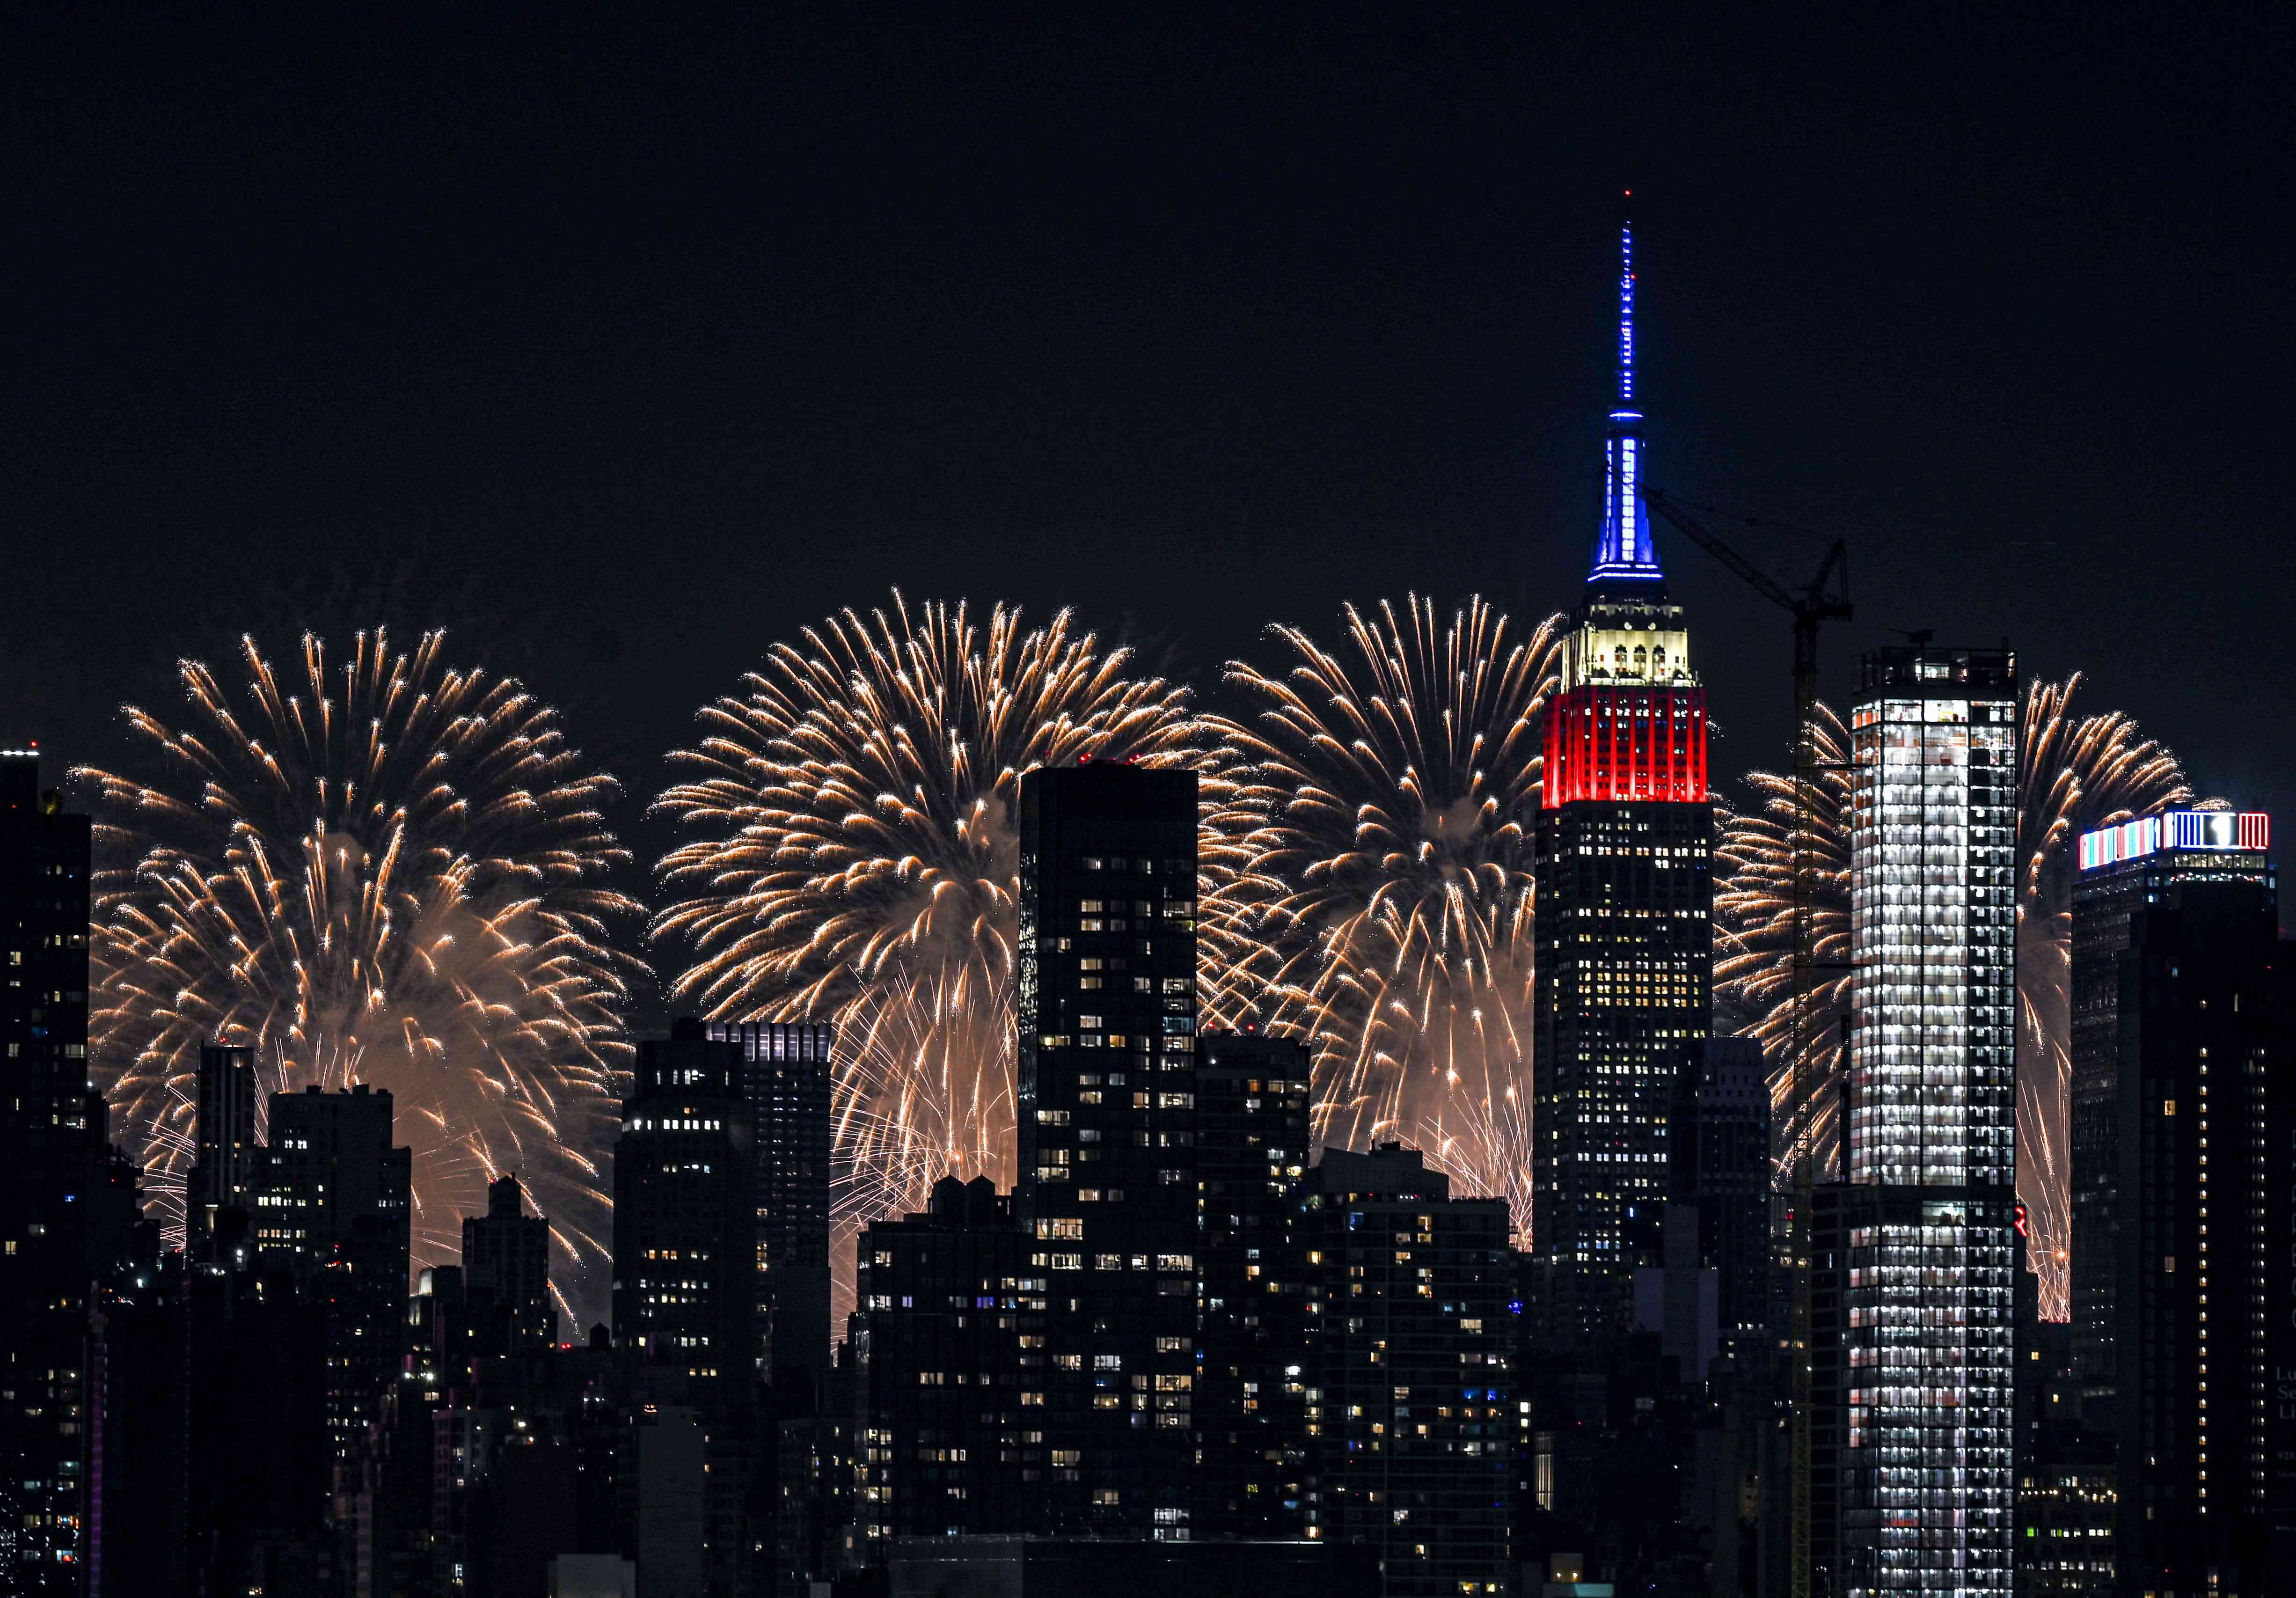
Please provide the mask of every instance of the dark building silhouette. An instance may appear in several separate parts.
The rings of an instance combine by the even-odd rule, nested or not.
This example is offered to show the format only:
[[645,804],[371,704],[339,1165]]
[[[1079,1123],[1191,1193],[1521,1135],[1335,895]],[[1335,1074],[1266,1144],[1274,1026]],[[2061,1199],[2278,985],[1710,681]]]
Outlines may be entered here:
[[261,1258],[283,1268],[319,1312],[324,1323],[327,1424],[332,1456],[342,1464],[364,1438],[381,1395],[398,1379],[406,1348],[406,1305],[409,1286],[412,1207],[410,1149],[393,1145],[393,1101],[390,1093],[360,1083],[342,1092],[325,1094],[317,1087],[271,1096],[266,1142],[258,1163],[251,1192],[251,1239]]
[[2020,704],[2015,658],[2008,650],[1945,649],[1919,643],[1865,656],[1851,710],[1851,957],[1857,975],[1843,1102],[1843,1181],[1816,1189],[1812,1218],[1811,1555],[1816,1591],[2007,1593],[2012,1584],[2014,1295],[2022,1261],[2014,1184],[2016,842]]
[[88,1083],[87,1007],[91,848],[89,819],[65,812],[56,792],[41,791],[37,750],[0,750],[0,1586],[20,1593],[79,1593],[96,1556],[92,1446],[101,1407],[92,1315],[97,1286],[128,1253],[133,1232],[134,1173],[109,1151],[103,1102]]
[[2083,1422],[2103,1436],[2115,1430],[2117,1293],[2120,1273],[2120,961],[2139,931],[2139,913],[2151,906],[2177,906],[2187,884],[2243,883],[2261,888],[2270,900],[2277,885],[2267,856],[2268,821],[2264,815],[2180,812],[2140,819],[2085,834],[2078,842],[2070,937],[2070,1282],[2073,1366],[2083,1382]]
[[201,1045],[199,1067],[193,1165],[186,1179],[185,1212],[187,1247],[203,1258],[205,1240],[212,1236],[218,1209],[248,1209],[263,1155],[258,1124],[258,1095],[250,1047],[217,1042]]
[[734,1042],[709,1040],[699,1020],[679,1020],[668,1037],[639,1043],[633,1095],[623,1106],[623,1126],[615,1151],[614,1293],[616,1337],[633,1372],[665,1371],[681,1373],[691,1394],[743,1403],[756,1379],[757,1273],[754,1150],[742,1048]]
[[[2114,1165],[2110,1185],[2092,1181],[2075,1254],[2102,1232],[2118,1243],[2108,1342],[2115,1368],[2109,1403],[2118,1497],[2113,1552],[2120,1593],[2260,1594],[2275,1590],[2270,1535],[2292,1479],[2284,1370],[2290,1368],[2290,1172],[2296,1160],[2296,961],[2277,934],[2276,883],[2265,860],[2263,817],[2163,815],[2162,852],[2207,854],[2211,829],[2224,847],[2218,858],[2101,865],[2099,887],[2076,889],[2091,936],[2075,1018],[2091,1029],[2083,1062],[2090,1086],[2110,1073]],[[2081,1356],[2094,1359],[2100,1341],[2093,1270],[2074,1326]],[[2109,1001],[2103,991],[2100,944],[2112,944],[2114,979]],[[2114,1043],[2103,1047],[2099,1023],[2109,1002]],[[2105,1119],[2091,1103],[2088,1129]],[[2198,842],[2178,837],[2187,819]]]
[[709,1038],[740,1043],[745,1061],[745,1080],[756,1143],[758,1261],[761,1280],[759,1344],[783,1412],[811,1405],[830,1368],[832,1274],[830,1261],[832,1027],[826,1023],[710,1022],[705,1028]]
[[1695,1207],[1696,1258],[1717,1274],[1717,1322],[1724,1348],[1748,1351],[1767,1336],[1772,1293],[1770,1217],[1771,1178],[1769,1102],[1766,1061],[1758,1039],[1744,1037],[1708,1038],[1697,1045],[1681,1078],[1669,1129],[1672,1201]]
[[1560,691],[1546,713],[1544,774],[1537,824],[1534,1239],[1547,1277],[1543,1300],[1556,1347],[1588,1346],[1626,1324],[1635,1269],[1660,1264],[1662,1210],[1667,1198],[1667,1119],[1682,1062],[1710,1028],[1712,876],[1705,692],[1693,666],[1684,610],[1669,601],[1638,488],[1642,459],[1642,414],[1634,385],[1631,234],[1622,273],[1618,397],[1610,416],[1605,521],[1564,651]]
[[1054,1530],[1177,1537],[1189,1528],[1193,1442],[1196,1231],[1194,990],[1197,793],[1194,774],[1100,762],[1029,772],[1021,784],[1017,1211],[1046,1258],[1046,1500]]
[[935,1184],[927,1210],[868,1226],[857,1253],[855,1339],[865,1359],[865,1417],[857,1446],[862,1536],[881,1555],[890,1537],[1029,1531],[1042,1522],[1046,1373],[1043,1265],[1030,1262],[1044,1248],[1021,1232],[1008,1198],[984,1177],[965,1185],[950,1176]]
[[1200,1538],[1293,1537],[1304,1535],[1308,1432],[1305,1422],[1306,1297],[1292,1244],[1299,1187],[1307,1169],[1311,1131],[1311,1061],[1304,1045],[1287,1039],[1213,1030],[1198,1040],[1196,1147],[1201,1229],[1198,1243],[1201,1372],[1195,1398],[1199,1455],[1194,1535]]
[[1325,1542],[1369,1545],[1379,1552],[1386,1598],[1504,1594],[1513,1589],[1512,1530],[1517,1421],[1510,1356],[1514,1268],[1508,1206],[1504,1199],[1451,1199],[1447,1178],[1427,1168],[1419,1151],[1389,1144],[1366,1155],[1329,1149],[1307,1177],[1299,1206],[1293,1269],[1307,1290],[1308,1356],[1300,1370],[1310,1465],[1306,1498],[1308,1535]]
[[483,1358],[537,1355],[557,1340],[557,1315],[548,1286],[549,1229],[546,1218],[523,1213],[524,1190],[514,1174],[506,1174],[488,1184],[487,1215],[463,1217],[462,1284],[473,1333],[473,1353]]

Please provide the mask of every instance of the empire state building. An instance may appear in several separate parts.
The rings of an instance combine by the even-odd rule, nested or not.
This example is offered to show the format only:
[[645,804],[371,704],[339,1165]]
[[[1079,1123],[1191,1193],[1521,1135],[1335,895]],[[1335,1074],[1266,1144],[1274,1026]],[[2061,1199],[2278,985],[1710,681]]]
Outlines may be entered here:
[[1668,1188],[1668,1115],[1679,1070],[1710,1029],[1711,1008],[1712,811],[1708,794],[1708,714],[1682,607],[1670,602],[1637,488],[1644,456],[1635,383],[1635,278],[1630,226],[1622,233],[1618,389],[1608,421],[1605,517],[1562,662],[1560,692],[1546,711],[1543,794],[1537,831],[1536,1072],[1533,1253],[1546,1267],[1554,1332],[1566,1339],[1595,1340],[1627,1322],[1635,1267],[1660,1264],[1660,1225]]

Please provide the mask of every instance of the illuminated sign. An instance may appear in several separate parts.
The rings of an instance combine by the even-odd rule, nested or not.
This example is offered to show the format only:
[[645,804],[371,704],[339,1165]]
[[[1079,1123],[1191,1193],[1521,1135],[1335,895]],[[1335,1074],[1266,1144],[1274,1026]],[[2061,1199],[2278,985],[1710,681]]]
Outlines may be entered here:
[[2267,813],[2173,811],[2085,833],[2079,839],[2079,867],[2086,871],[2148,856],[2164,849],[2209,851],[2265,851],[2269,846],[2269,824]]

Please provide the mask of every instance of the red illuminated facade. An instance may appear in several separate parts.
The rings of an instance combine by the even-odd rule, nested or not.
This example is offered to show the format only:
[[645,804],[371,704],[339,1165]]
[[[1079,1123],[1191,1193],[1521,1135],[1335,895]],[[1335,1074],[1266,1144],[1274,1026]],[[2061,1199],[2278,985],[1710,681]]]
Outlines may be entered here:
[[1708,799],[1708,729],[1705,691],[1700,686],[1637,687],[1579,685],[1563,692],[1547,712],[1542,805],[1549,809],[1580,801],[1658,801],[1704,803]]

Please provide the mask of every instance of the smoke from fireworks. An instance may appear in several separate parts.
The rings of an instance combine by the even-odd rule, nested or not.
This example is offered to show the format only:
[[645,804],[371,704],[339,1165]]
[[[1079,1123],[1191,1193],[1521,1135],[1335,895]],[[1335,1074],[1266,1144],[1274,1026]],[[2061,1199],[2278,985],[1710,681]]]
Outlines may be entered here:
[[666,856],[660,874],[677,899],[656,918],[656,937],[689,944],[694,955],[672,992],[717,1019],[834,1020],[839,1232],[844,1236],[875,1216],[917,1205],[941,1174],[1012,1182],[1019,781],[1029,769],[1095,757],[1185,764],[1193,725],[1185,688],[1134,675],[1128,651],[1104,648],[1062,611],[1046,627],[1024,632],[1019,610],[996,605],[983,628],[961,603],[908,606],[897,591],[890,611],[844,611],[769,651],[765,668],[701,712],[703,737],[670,758],[686,774],[655,806],[699,835]]
[[1472,1187],[1510,1198],[1519,1230],[1529,1223],[1533,944],[1532,835],[1541,766],[1537,717],[1555,684],[1562,617],[1523,632],[1479,597],[1442,621],[1431,602],[1413,596],[1402,609],[1345,610],[1346,645],[1331,651],[1295,627],[1272,629],[1296,658],[1279,676],[1234,662],[1226,679],[1260,707],[1250,723],[1207,719],[1223,745],[1218,780],[1207,785],[1204,914],[1206,1012],[1224,1025],[1254,1019],[1272,1031],[1306,1038],[1315,1056],[1316,1136],[1326,1143],[1359,1147],[1389,1137],[1414,1142]]
[[516,1169],[553,1225],[555,1282],[580,1291],[585,1269],[605,1258],[607,1201],[588,1157],[611,1123],[613,1076],[628,1053],[621,1018],[632,965],[608,950],[611,923],[640,909],[603,881],[624,859],[601,815],[617,787],[566,744],[554,712],[512,681],[447,666],[439,632],[395,653],[381,628],[355,635],[348,660],[331,670],[323,642],[306,635],[299,670],[280,674],[251,637],[243,641],[244,697],[235,701],[204,663],[179,666],[188,711],[180,727],[133,706],[123,712],[133,738],[151,758],[152,781],[83,768],[102,802],[92,956],[95,1049],[128,1136],[142,1140],[162,1222],[179,1235],[193,1129],[199,1047],[214,1038],[252,1045],[260,1094],[367,1082],[393,1094],[397,1137],[413,1146],[415,1263],[451,1262],[459,1251],[461,1216],[484,1212],[484,1182]]
[[[2030,1212],[2044,1316],[2062,1319],[2068,1311],[2070,844],[2082,832],[2192,800],[2177,758],[2118,711],[2077,716],[2070,706],[2081,681],[2078,673],[2062,682],[2029,684],[2022,706],[2018,904],[2018,1190]],[[1840,1021],[1849,1009],[1850,987],[1849,961],[1848,742],[1836,712],[1821,705],[1816,730],[1819,772],[1811,850],[1822,1023],[1806,1060],[1809,1102],[1795,1104],[1789,1061],[1792,1014],[1793,784],[1791,777],[1756,772],[1748,778],[1758,805],[1726,819],[1718,851],[1722,874],[1717,889],[1717,994],[1763,1042],[1772,1067],[1773,1099],[1782,1127],[1810,1113],[1819,1171],[1835,1168],[1839,1151]]]

